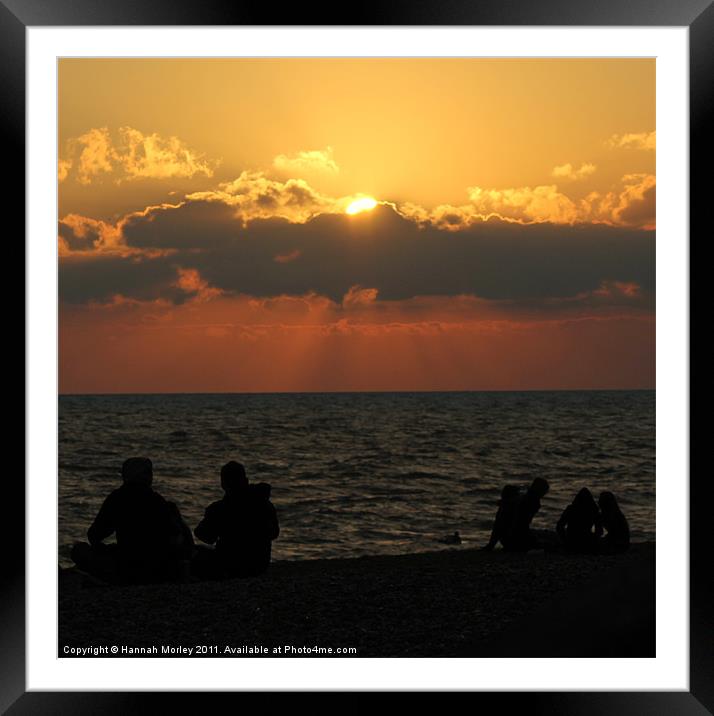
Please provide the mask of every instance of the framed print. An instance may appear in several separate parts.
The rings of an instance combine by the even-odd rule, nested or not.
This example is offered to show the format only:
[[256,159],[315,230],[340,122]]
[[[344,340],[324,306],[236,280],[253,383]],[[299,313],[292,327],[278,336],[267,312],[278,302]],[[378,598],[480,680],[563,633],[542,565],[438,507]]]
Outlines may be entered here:
[[[264,25],[263,12],[248,7],[34,3],[0,5],[8,151],[26,176],[27,336],[27,485],[8,504],[25,506],[26,572],[19,549],[11,550],[4,600],[5,706],[12,713],[150,709],[158,691],[201,700],[228,691],[469,691],[483,704],[502,700],[555,713],[705,712],[712,707],[708,487],[690,466],[691,262],[694,235],[703,220],[703,185],[689,179],[709,158],[712,8],[709,4],[570,5],[386,8],[354,23],[285,15],[286,25]],[[12,509],[13,534],[23,534],[22,509]]]

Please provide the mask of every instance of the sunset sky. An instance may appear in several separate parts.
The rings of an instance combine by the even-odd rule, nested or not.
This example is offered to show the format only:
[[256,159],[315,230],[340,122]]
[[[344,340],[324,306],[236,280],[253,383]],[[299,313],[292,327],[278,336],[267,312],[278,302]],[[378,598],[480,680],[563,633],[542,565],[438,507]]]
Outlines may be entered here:
[[655,60],[643,60],[361,59],[59,60],[59,376],[61,393],[653,388],[655,384]]

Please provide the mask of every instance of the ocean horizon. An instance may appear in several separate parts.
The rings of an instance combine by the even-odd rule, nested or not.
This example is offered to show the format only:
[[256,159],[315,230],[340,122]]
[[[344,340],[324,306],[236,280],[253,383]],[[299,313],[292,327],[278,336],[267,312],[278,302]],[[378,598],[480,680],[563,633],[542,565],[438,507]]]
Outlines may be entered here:
[[59,392],[58,397],[126,396],[149,396],[176,395],[193,396],[242,395],[337,395],[372,394],[431,394],[512,393],[572,393],[649,392],[656,393],[656,388],[589,388],[585,389],[577,388],[568,389],[542,388],[534,388],[518,390],[507,389],[439,390],[428,390],[422,389],[416,390],[348,390],[296,391],[221,391],[217,392],[209,391],[121,392]]

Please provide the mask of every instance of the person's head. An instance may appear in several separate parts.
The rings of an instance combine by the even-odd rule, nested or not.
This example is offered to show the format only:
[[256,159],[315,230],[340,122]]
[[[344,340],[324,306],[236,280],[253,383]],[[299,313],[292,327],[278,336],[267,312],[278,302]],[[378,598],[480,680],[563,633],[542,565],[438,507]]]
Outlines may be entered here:
[[254,483],[250,486],[252,490],[252,494],[258,498],[265,500],[269,500],[271,496],[271,486],[269,483],[261,482],[259,483]]
[[248,486],[248,481],[245,469],[243,465],[235,461],[231,461],[222,466],[220,475],[221,479],[221,486],[226,493],[232,493],[240,490]]
[[534,479],[528,491],[540,498],[545,496],[549,490],[549,485],[547,481],[543,478],[538,477]]
[[146,487],[151,486],[153,478],[153,466],[151,460],[143,457],[133,457],[128,459],[123,463],[121,473],[124,484],[138,485]]
[[603,513],[610,513],[615,511],[619,509],[616,499],[613,493],[608,491],[605,491],[600,494],[598,502],[600,508]]
[[573,501],[573,506],[581,510],[595,512],[597,511],[597,506],[591,492],[588,488],[582,488],[576,495]]
[[501,494],[501,504],[505,503],[509,503],[517,499],[519,495],[519,486],[508,484],[503,487]]

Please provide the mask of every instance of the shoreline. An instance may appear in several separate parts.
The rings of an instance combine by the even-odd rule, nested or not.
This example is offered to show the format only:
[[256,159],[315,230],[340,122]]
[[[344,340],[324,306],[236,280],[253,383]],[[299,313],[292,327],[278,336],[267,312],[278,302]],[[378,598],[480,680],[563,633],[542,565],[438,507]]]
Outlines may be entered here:
[[[341,656],[334,649],[357,649],[344,657],[608,656],[654,656],[654,542],[633,544],[627,553],[612,556],[551,554],[538,551],[523,554],[459,548],[414,554],[274,562],[263,576],[249,579],[111,587],[71,569],[59,569],[59,657],[83,656],[63,653],[67,649],[121,646],[144,649],[157,646],[158,653],[98,653],[97,657],[130,656],[175,658],[260,656],[297,658]],[[237,648],[264,647],[268,653],[241,653]],[[327,650],[284,654],[285,647]],[[161,654],[163,644],[177,649],[176,653]],[[196,647],[208,647],[207,653],[196,653]]]

